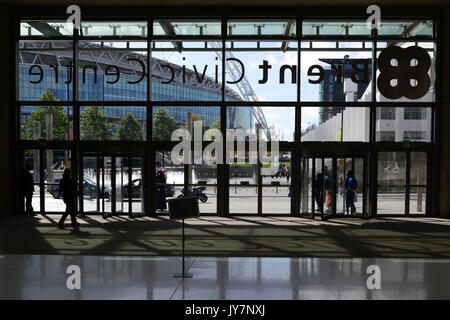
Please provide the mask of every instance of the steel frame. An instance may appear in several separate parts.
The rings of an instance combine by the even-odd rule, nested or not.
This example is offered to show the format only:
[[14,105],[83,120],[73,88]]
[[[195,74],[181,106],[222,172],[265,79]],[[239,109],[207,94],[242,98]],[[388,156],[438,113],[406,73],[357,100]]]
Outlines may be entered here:
[[[86,15],[83,11],[83,18],[92,21],[105,21],[111,19],[125,21],[146,21],[149,27],[147,37],[102,37],[101,40],[139,40],[147,41],[147,64],[149,66],[153,41],[183,40],[188,41],[217,41],[222,43],[222,56],[226,55],[225,43],[230,40],[261,41],[296,41],[298,45],[298,61],[297,65],[301,67],[301,41],[348,41],[352,40],[372,42],[372,55],[376,64],[377,41],[399,41],[400,37],[386,36],[378,37],[374,30],[370,37],[350,36],[345,37],[333,36],[302,36],[301,28],[303,19],[337,20],[366,19],[364,7],[339,8],[329,7],[328,15],[322,15],[323,7],[264,8],[244,7],[229,7],[221,8],[222,15],[217,15],[216,9],[204,7],[195,8],[182,6],[175,8],[161,6],[140,8],[108,8],[92,7]],[[440,134],[439,119],[441,103],[442,41],[442,15],[439,9],[425,8],[391,8],[383,9],[383,18],[395,20],[408,19],[431,19],[434,23],[434,37],[415,37],[414,41],[433,41],[435,45],[436,63],[435,103],[408,103],[408,106],[431,107],[433,115],[432,124],[432,143],[397,143],[375,142],[375,115],[376,107],[388,106],[401,107],[405,103],[375,101],[376,85],[372,80],[372,102],[345,103],[346,107],[368,106],[371,112],[370,131],[370,139],[368,143],[301,142],[301,108],[309,106],[343,106],[340,102],[329,103],[301,101],[300,67],[297,76],[297,100],[292,102],[281,101],[257,102],[260,107],[271,106],[295,106],[295,142],[282,142],[280,146],[282,150],[292,151],[292,180],[291,215],[300,215],[300,177],[299,166],[301,158],[310,150],[323,155],[331,150],[336,155],[345,150],[347,156],[363,149],[368,168],[373,168],[369,173],[369,212],[376,215],[376,202],[377,154],[382,151],[405,151],[408,155],[412,151],[424,151],[428,154],[427,181],[427,216],[437,216],[438,200],[437,184],[433,184],[439,174],[439,152]],[[225,93],[222,89],[222,100],[215,102],[177,102],[151,101],[151,89],[150,72],[147,73],[147,101],[131,102],[113,102],[81,101],[77,100],[77,90],[73,90],[72,101],[51,102],[44,105],[61,105],[73,107],[74,141],[23,141],[19,139],[20,106],[38,106],[44,104],[39,101],[18,101],[18,79],[17,75],[18,57],[18,40],[42,40],[42,37],[19,37],[19,21],[26,19],[66,19],[64,7],[13,7],[11,11],[13,36],[11,40],[14,51],[12,55],[10,81],[16,84],[10,98],[13,109],[12,120],[14,124],[13,145],[16,151],[12,157],[20,163],[23,151],[27,149],[68,149],[72,151],[72,165],[76,173],[79,166],[80,155],[91,148],[106,152],[111,150],[112,144],[107,142],[88,142],[79,140],[79,106],[90,105],[117,106],[147,106],[147,116],[151,116],[153,107],[158,105],[171,106],[221,106],[221,132],[226,133],[226,111],[228,106],[247,106],[254,107],[255,103],[250,101],[229,102],[225,100]],[[193,19],[205,20],[218,19],[221,23],[222,36],[153,36],[151,27],[156,18],[169,19],[186,18],[186,13]],[[228,19],[280,19],[296,20],[296,36],[226,36]],[[144,183],[148,186],[154,186],[154,177],[151,173],[154,167],[156,150],[168,149],[171,144],[151,140],[152,121],[147,121],[147,142],[115,142],[115,147],[119,150],[129,152],[137,150],[144,155]],[[217,171],[218,181],[217,215],[228,215],[229,185],[228,165],[218,165]],[[78,41],[85,40],[100,40],[98,37],[81,37],[74,31],[74,36],[70,38],[63,36],[44,38],[48,40],[72,40],[74,71],[78,68],[76,58],[79,54]],[[146,208],[149,215],[155,214],[154,205],[154,194],[151,187],[146,189]],[[222,61],[222,83],[225,83],[225,61]],[[22,202],[17,195],[17,212],[21,212]],[[74,72],[73,86],[77,89],[78,73]],[[292,16],[293,9],[302,12],[302,16]],[[372,79],[376,79],[376,68],[372,68]],[[20,168],[16,167],[16,177],[20,172]],[[78,172],[78,176],[82,178],[82,172]],[[262,50],[255,48],[251,51]]]

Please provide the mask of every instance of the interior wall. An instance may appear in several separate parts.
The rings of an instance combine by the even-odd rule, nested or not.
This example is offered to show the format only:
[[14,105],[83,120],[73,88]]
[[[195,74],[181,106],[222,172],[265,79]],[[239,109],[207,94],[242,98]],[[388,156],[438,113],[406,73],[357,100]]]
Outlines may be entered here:
[[4,10],[0,8],[0,38],[2,42],[0,49],[0,138],[0,215],[8,215],[14,213],[14,201],[13,199],[14,191],[13,169],[15,165],[13,164],[12,143],[11,130],[12,132],[11,117],[11,107],[10,94],[12,87],[10,81],[10,54],[11,50],[10,45],[10,17],[9,10]]
[[440,149],[440,159],[439,182],[439,216],[450,218],[450,89],[450,38],[450,7],[446,7],[444,15],[443,38],[442,58],[443,64],[441,70],[442,87],[441,88],[442,95],[441,96],[442,102],[440,119],[436,120],[440,122],[440,131],[441,142],[439,147]]

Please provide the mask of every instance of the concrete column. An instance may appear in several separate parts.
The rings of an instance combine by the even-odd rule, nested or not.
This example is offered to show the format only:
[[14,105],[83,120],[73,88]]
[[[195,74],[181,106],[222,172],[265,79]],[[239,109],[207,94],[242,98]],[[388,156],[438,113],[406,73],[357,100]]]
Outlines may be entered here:
[[[192,184],[193,179],[192,178],[192,169],[193,157],[191,154],[190,160],[190,164],[185,165],[185,170],[186,170],[185,174],[186,180],[186,184]],[[191,139],[193,139],[193,132],[194,134],[193,127],[193,121],[192,112],[188,112],[187,115],[187,129],[189,132],[191,136]],[[191,189],[192,188],[191,186],[187,186],[187,189]]]
[[15,191],[19,188],[18,179],[13,179],[15,174],[18,178],[22,169],[22,164],[16,162],[16,152],[12,144],[13,135],[12,134],[13,123],[12,118],[12,109],[11,92],[13,88],[13,84],[10,80],[11,73],[13,69],[11,65],[11,49],[10,42],[12,33],[10,29],[10,14],[8,6],[2,5],[0,12],[0,38],[2,43],[1,48],[0,70],[2,70],[2,74],[0,78],[0,135],[1,139],[0,148],[0,168],[2,168],[2,182],[0,185],[0,196],[1,206],[0,215],[10,215],[19,210],[14,207],[19,203],[19,194]]
[[439,185],[439,205],[438,210],[439,216],[450,218],[450,199],[449,195],[450,187],[450,150],[449,146],[450,136],[450,79],[448,75],[450,74],[450,61],[449,57],[450,49],[450,7],[446,7],[442,22],[445,24],[442,29],[443,33],[443,43],[442,54],[443,62],[441,78],[442,79],[441,92],[442,96],[441,97],[442,101],[440,118],[435,120],[440,122],[440,146],[439,144],[440,154]]

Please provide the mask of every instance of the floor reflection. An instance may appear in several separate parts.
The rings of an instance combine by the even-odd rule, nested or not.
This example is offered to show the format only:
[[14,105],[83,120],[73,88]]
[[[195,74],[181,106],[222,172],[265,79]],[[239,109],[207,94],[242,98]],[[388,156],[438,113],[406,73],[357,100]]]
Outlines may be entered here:
[[[172,276],[181,270],[181,259],[177,257],[123,257],[36,255],[2,255],[0,259],[0,299],[188,299],[220,299],[278,299],[282,300],[317,299],[450,299],[450,278],[448,274],[450,259],[341,259],[313,258],[221,258],[207,257],[187,258],[186,263],[190,272],[194,275],[193,279],[177,279]],[[66,271],[69,265],[78,265],[81,270],[81,290],[67,290],[66,282],[69,275]],[[366,268],[371,265],[378,265],[381,271],[381,290],[368,290],[366,283],[369,275]]]

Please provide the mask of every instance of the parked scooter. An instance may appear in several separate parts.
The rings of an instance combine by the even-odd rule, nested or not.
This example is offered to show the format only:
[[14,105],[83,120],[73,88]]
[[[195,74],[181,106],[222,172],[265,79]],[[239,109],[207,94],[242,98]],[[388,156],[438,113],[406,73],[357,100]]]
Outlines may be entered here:
[[185,196],[193,196],[197,197],[200,201],[205,202],[209,199],[208,198],[206,194],[202,192],[207,188],[204,186],[199,186],[201,187],[193,188],[192,191],[190,189],[186,195],[184,187],[181,191],[182,194],[179,195],[178,198],[182,198]]

